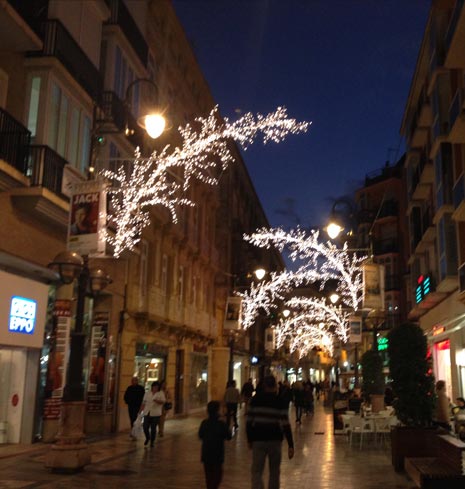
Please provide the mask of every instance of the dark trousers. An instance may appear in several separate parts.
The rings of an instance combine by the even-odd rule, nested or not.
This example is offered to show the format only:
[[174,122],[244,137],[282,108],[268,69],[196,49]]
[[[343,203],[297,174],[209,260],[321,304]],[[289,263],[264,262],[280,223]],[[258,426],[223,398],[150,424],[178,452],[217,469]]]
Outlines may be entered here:
[[144,416],[143,430],[145,435],[146,441],[150,440],[151,444],[153,444],[155,440],[156,436],[156,432],[157,426],[159,422],[160,416],[152,416],[146,415],[148,416]]
[[233,418],[234,426],[235,427],[239,426],[238,425],[237,420],[237,414],[238,404],[236,403],[228,403],[226,404],[227,412],[227,425],[229,428],[230,424],[231,417]]
[[206,485],[207,489],[218,489],[222,480],[223,470],[222,464],[204,464],[205,475],[206,481]]
[[134,424],[134,423],[137,418],[139,410],[139,407],[131,406],[128,405],[128,410],[131,426],[132,428]]
[[295,405],[296,419],[297,422],[300,422],[302,414],[303,408],[301,405]]

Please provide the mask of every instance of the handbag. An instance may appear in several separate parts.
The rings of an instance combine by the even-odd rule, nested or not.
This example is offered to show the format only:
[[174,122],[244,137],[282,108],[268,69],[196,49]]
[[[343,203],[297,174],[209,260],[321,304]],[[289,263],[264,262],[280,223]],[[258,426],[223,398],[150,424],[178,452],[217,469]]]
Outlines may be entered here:
[[164,405],[164,409],[167,411],[171,409],[172,409],[172,403],[170,402],[165,402]]
[[143,433],[143,423],[144,417],[143,413],[140,413],[135,421],[131,430],[131,435],[133,438],[137,438],[141,436]]

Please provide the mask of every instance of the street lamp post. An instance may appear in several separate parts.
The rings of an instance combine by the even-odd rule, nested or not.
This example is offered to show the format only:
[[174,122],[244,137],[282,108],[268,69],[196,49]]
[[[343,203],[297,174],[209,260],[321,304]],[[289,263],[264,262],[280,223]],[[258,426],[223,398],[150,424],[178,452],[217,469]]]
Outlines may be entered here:
[[87,256],[82,257],[75,252],[66,251],[59,254],[49,266],[58,273],[63,284],[70,284],[77,278],[77,298],[74,330],[71,332],[69,362],[67,370],[66,382],[63,393],[60,430],[57,437],[57,441],[46,455],[45,465],[55,471],[64,472],[72,472],[80,470],[91,461],[90,455],[87,444],[83,442],[84,432],[85,401],[83,379],[83,363],[86,334],[83,330],[85,306],[85,299],[90,288],[90,293],[95,293],[105,288],[111,281],[110,277],[101,268],[89,269]]

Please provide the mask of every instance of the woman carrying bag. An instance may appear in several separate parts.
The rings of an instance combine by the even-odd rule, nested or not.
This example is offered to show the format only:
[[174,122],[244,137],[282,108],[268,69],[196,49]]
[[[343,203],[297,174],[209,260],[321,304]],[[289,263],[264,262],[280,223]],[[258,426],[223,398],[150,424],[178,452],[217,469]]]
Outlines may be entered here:
[[158,433],[160,437],[163,437],[164,433],[164,428],[166,416],[168,411],[172,409],[172,405],[171,398],[170,394],[166,386],[166,381],[162,381],[160,385],[160,391],[164,393],[166,401],[163,406],[162,410],[162,414],[158,425]]

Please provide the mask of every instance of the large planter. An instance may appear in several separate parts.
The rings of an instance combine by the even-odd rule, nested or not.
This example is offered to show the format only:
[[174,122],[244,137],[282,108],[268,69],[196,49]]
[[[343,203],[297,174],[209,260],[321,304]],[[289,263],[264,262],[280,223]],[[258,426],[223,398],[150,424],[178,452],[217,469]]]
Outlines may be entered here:
[[404,471],[404,459],[407,457],[432,457],[436,455],[433,440],[437,432],[435,428],[424,428],[402,427],[394,427],[391,431],[391,441],[392,463],[396,472]]
[[376,394],[371,394],[370,397],[371,405],[373,414],[374,413],[378,413],[383,410],[385,406],[384,401],[384,395]]

